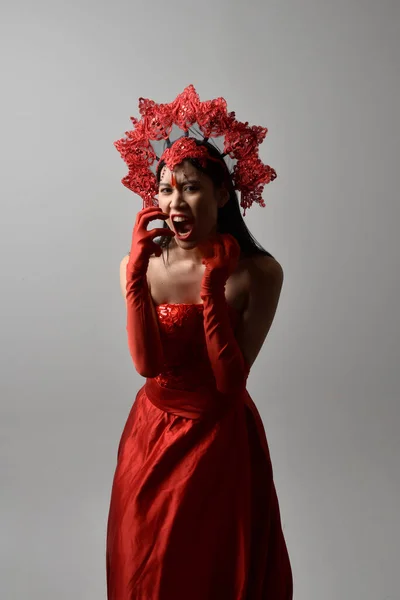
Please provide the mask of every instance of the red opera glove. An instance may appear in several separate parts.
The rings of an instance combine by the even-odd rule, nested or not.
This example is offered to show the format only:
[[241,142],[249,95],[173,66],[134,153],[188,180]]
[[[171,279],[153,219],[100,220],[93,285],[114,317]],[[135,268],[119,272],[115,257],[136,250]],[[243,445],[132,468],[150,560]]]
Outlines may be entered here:
[[228,278],[235,269],[240,255],[240,246],[234,237],[228,234],[218,234],[206,244],[199,245],[204,256],[203,263],[206,267],[202,282],[200,295],[203,302],[204,329],[208,353],[218,390],[223,393],[233,393],[245,388],[249,370],[235,337],[230,318],[225,293],[225,285]]
[[158,236],[175,235],[172,231],[166,228],[158,228],[147,231],[148,224],[155,219],[165,219],[169,217],[157,207],[149,207],[138,212],[133,230],[131,247],[126,271],[127,332],[129,350],[136,369],[141,376],[148,377],[155,377],[160,373],[163,361],[163,355],[157,319],[146,276],[149,261],[152,254],[160,256],[162,252],[161,248],[152,239]]

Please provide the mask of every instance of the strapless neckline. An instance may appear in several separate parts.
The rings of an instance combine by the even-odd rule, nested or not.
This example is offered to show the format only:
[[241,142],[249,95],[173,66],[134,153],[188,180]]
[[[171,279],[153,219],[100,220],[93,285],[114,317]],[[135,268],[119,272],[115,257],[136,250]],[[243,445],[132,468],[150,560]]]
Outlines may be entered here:
[[165,302],[166,303],[161,303],[155,306],[158,308],[159,307],[164,307],[173,306],[171,307],[180,306],[184,306],[203,307],[203,303],[185,303],[181,302],[177,303],[173,303]]
[[[181,302],[177,303],[173,303],[165,302],[166,303],[161,303],[157,305],[156,304],[156,309],[168,307],[186,307],[203,308],[205,304],[201,303],[185,303]],[[239,315],[239,310],[235,307],[229,303],[227,303],[228,309],[230,309],[238,315]]]

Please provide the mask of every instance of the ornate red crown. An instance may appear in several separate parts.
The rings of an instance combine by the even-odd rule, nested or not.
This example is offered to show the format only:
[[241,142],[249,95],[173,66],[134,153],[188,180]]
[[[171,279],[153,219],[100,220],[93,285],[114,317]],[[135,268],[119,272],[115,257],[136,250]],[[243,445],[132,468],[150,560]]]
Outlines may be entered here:
[[[130,190],[142,197],[144,206],[157,205],[156,195],[158,191],[156,176],[154,172],[154,164],[161,160],[172,170],[186,158],[196,158],[202,164],[211,159],[206,147],[197,145],[194,138],[189,136],[189,131],[196,123],[204,140],[224,136],[223,157],[227,156],[236,161],[231,174],[234,188],[241,193],[240,203],[245,212],[254,202],[264,207],[265,205],[262,195],[265,184],[275,179],[277,175],[274,169],[262,163],[259,157],[259,147],[268,132],[267,128],[252,126],[236,120],[234,112],[227,112],[227,104],[224,98],[201,102],[193,85],[189,85],[171,104],[157,104],[152,100],[140,98],[139,103],[140,120],[130,116],[134,129],[125,133],[127,137],[113,142],[129,169],[129,173],[120,181]],[[151,142],[159,142],[165,139],[167,147],[159,159]],[[178,126],[185,134],[172,143],[169,137],[174,126]]]

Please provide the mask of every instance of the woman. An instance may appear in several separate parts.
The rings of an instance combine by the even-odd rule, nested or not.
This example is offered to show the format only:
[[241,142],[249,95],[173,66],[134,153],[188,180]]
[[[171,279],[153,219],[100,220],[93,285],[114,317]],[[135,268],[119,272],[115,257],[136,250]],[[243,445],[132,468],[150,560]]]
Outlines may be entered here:
[[[107,587],[109,600],[290,600],[292,596],[292,573],[282,529],[269,451],[261,418],[246,389],[247,376],[263,344],[275,315],[283,280],[282,266],[253,240],[242,219],[234,183],[221,153],[206,140],[184,137],[171,144],[156,167],[158,200],[138,213],[133,232],[130,254],[121,261],[121,289],[126,298],[128,343],[134,365],[147,382],[137,394],[121,438],[111,498],[107,535]],[[163,219],[163,228],[150,229],[153,219]]]

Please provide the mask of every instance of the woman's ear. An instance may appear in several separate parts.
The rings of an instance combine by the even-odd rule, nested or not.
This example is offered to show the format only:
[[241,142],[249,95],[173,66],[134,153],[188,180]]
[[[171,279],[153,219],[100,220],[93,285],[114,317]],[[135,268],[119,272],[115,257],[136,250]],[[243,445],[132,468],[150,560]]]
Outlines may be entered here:
[[217,200],[218,208],[222,208],[228,202],[229,198],[229,193],[227,189],[223,185],[218,191],[218,195]]

